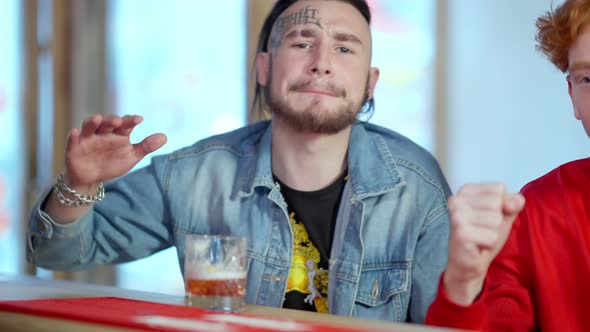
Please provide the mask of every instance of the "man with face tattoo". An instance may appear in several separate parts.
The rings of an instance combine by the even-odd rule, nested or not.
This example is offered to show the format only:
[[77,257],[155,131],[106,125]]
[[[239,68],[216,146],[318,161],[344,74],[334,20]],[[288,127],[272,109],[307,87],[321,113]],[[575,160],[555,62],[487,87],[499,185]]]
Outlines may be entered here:
[[62,270],[86,268],[98,264],[119,263],[141,258],[175,245],[182,267],[186,234],[228,234],[248,237],[247,303],[393,321],[422,322],[436,292],[438,277],[446,266],[449,226],[446,201],[450,191],[437,162],[429,153],[398,133],[358,120],[358,114],[372,111],[374,90],[380,71],[371,66],[370,10],[365,0],[278,0],[266,20],[260,35],[256,64],[257,80],[255,106],[267,107],[272,118],[225,134],[212,137],[170,154],[153,158],[149,166],[127,174],[143,157],[161,147],[167,140],[165,134],[154,134],[133,145],[128,136],[142,119],[138,116],[95,115],[85,120],[80,129],[72,128],[67,139],[65,165],[56,185],[39,200],[32,212],[28,228],[28,260],[39,267]]

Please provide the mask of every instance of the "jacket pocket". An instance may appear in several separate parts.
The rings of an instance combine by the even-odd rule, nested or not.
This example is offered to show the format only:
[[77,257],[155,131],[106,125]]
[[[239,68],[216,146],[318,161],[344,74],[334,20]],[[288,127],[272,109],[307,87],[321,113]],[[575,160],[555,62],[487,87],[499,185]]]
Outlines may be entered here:
[[410,271],[409,264],[396,264],[395,267],[363,269],[360,276],[353,314],[354,316],[386,320],[405,321],[409,297],[410,281]]

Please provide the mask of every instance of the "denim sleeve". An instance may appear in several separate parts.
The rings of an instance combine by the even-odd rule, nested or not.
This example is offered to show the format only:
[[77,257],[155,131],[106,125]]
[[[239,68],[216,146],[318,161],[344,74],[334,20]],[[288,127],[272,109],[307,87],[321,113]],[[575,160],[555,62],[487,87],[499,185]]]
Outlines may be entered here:
[[446,267],[448,255],[449,225],[449,217],[446,202],[437,208],[431,211],[425,223],[417,243],[413,264],[412,285],[408,320],[415,323],[423,323],[429,306],[433,301],[437,292],[438,281],[441,273]]
[[153,162],[150,166],[137,170],[106,185],[104,200],[95,204],[88,213],[72,223],[65,225],[57,224],[40,208],[47,197],[48,192],[37,202],[33,209],[28,222],[26,255],[29,262],[39,267],[56,270],[76,270],[89,268],[95,265],[125,262],[145,257],[171,246],[173,234],[164,192],[165,181],[158,174],[156,166]]

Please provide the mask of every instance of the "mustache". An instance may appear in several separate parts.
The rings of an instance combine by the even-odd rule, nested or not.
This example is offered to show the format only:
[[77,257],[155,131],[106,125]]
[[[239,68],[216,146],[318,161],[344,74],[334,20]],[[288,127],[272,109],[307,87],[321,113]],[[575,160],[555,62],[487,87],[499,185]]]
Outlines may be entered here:
[[318,90],[324,91],[328,93],[332,94],[338,97],[346,97],[346,91],[332,83],[328,82],[322,82],[315,80],[307,80],[303,81],[299,81],[292,84],[289,89],[293,91]]

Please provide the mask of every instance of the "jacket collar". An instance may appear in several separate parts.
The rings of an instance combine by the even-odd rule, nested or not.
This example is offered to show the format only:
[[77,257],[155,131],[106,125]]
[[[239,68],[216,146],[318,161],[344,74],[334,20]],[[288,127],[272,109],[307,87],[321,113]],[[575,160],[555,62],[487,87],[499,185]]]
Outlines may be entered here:
[[368,131],[363,122],[357,121],[352,127],[348,150],[348,164],[349,180],[352,186],[353,198],[361,199],[365,197],[379,195],[392,190],[399,186],[406,185],[401,177],[394,157],[383,136]]
[[[362,122],[358,121],[352,126],[348,150],[348,166],[349,178],[354,198],[360,199],[385,193],[405,184],[401,177],[392,154],[385,140],[381,135],[368,132]],[[259,139],[251,142],[255,153],[247,153],[241,159],[239,164],[236,193],[241,196],[250,196],[258,186],[271,189],[275,186],[272,174],[271,150],[272,128],[270,121],[265,121],[258,125],[266,127]]]

